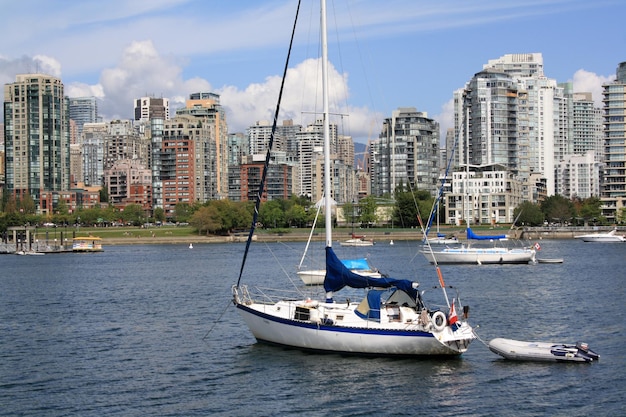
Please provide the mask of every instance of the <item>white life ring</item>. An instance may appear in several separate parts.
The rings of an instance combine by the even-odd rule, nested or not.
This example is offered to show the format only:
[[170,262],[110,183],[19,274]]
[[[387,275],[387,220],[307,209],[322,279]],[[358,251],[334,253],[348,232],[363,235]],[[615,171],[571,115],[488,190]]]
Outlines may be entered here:
[[442,331],[445,327],[447,323],[447,319],[444,313],[440,311],[437,311],[432,315],[431,320],[434,327],[436,331]]

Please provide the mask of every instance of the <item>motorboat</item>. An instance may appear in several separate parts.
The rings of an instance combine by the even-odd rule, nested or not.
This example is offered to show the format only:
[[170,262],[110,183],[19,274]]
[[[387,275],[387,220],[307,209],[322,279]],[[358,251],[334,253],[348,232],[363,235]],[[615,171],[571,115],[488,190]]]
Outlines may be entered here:
[[581,235],[575,236],[576,239],[580,239],[584,242],[625,242],[626,238],[622,235],[617,235],[617,229],[614,229],[609,232],[605,233],[597,233]]
[[348,246],[357,247],[372,246],[374,245],[374,241],[370,239],[365,239],[366,235],[357,235],[353,233],[351,239],[349,239],[345,241],[341,241],[340,244],[342,246]]
[[491,340],[488,344],[489,349],[493,352],[509,360],[524,361],[545,361],[568,362],[583,362],[587,363],[599,360],[600,356],[588,347],[587,343],[582,342],[578,342],[574,344],[541,342],[532,342],[501,338],[496,338]]

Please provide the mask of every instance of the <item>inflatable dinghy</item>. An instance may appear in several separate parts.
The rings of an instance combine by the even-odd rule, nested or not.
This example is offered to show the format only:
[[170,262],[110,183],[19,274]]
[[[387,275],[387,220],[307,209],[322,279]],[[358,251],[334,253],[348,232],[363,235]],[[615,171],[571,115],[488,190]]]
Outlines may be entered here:
[[586,343],[578,342],[575,344],[570,344],[539,342],[531,342],[500,338],[495,338],[489,342],[488,346],[491,351],[507,359],[521,361],[543,361],[572,362],[591,362],[595,360],[599,360],[599,355],[590,349]]

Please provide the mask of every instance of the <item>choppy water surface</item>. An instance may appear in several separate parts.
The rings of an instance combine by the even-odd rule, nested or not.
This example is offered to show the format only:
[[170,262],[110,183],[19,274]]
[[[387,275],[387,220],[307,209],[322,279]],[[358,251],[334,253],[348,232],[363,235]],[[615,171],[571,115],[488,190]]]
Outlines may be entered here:
[[[626,416],[623,398],[626,364],[624,325],[626,245],[563,241],[543,241],[540,257],[565,259],[563,264],[441,266],[447,284],[460,288],[463,303],[471,306],[470,315],[480,337],[486,341],[494,337],[565,342],[585,341],[603,357],[594,364],[518,363],[502,360],[477,340],[462,357],[450,360],[378,359],[311,354],[257,344],[230,302],[230,288],[237,280],[244,244],[181,245],[109,246],[100,254],[65,254],[38,256],[0,255],[0,415],[55,416],[151,415],[360,416],[388,415],[487,416]],[[374,265],[393,276],[417,279],[425,290],[438,282],[433,268],[418,254],[415,242],[379,243],[371,248],[335,248],[344,257],[367,254]],[[254,244],[242,279],[245,283],[278,281],[284,288],[289,286],[288,272],[296,285],[295,271],[305,244]]]

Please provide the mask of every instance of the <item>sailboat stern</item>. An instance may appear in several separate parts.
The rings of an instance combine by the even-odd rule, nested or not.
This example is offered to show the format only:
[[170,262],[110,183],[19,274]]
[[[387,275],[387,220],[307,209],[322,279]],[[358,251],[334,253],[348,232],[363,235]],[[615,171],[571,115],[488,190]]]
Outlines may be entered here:
[[462,321],[451,325],[447,325],[442,331],[433,333],[435,337],[440,343],[459,355],[466,352],[474,339],[477,339],[472,327],[466,321]]

